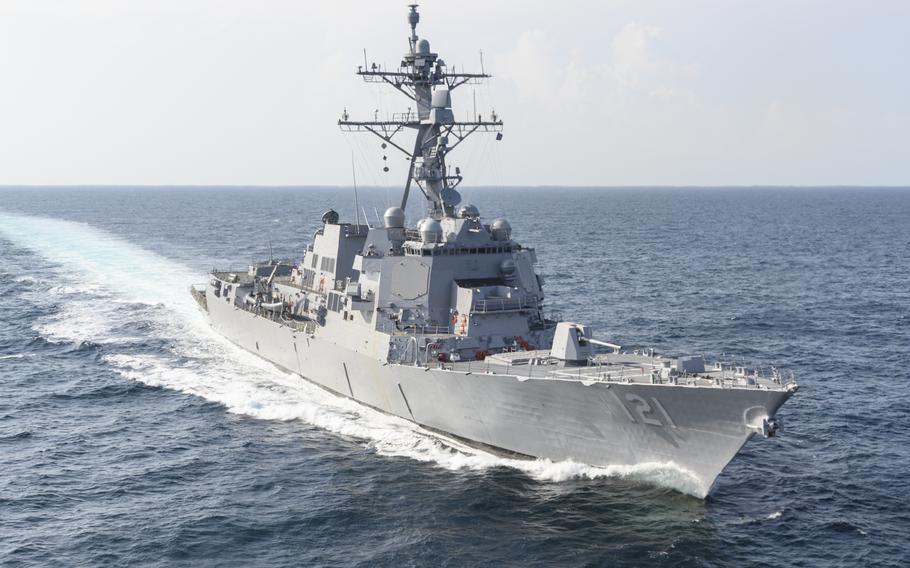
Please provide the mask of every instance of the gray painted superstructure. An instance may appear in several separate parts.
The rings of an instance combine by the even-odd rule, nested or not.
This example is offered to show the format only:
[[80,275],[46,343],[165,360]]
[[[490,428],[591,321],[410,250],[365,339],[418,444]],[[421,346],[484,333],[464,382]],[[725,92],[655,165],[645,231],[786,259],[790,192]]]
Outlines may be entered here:
[[[417,110],[388,121],[350,121],[346,111],[339,123],[346,130],[371,132],[411,158],[401,207],[389,208],[380,227],[340,222],[336,212],[329,210],[300,263],[266,261],[241,272],[214,271],[209,283],[192,290],[216,330],[238,345],[333,392],[439,432],[492,449],[532,457],[574,461],[601,466],[672,462],[692,475],[695,494],[706,495],[719,473],[754,434],[775,435],[781,423],[773,415],[798,387],[775,371],[769,378],[731,363],[706,361],[701,357],[668,358],[653,353],[625,352],[618,345],[595,338],[588,327],[545,315],[542,278],[535,273],[536,252],[514,241],[509,223],[501,218],[485,224],[475,206],[459,206],[460,169],[452,176],[445,156],[473,131],[499,132],[503,122],[495,115],[462,123],[455,121],[449,92],[460,85],[484,79],[486,74],[449,73],[444,62],[416,34],[417,10],[411,6],[409,49],[397,71],[361,67],[358,71],[366,80],[388,82],[414,100]],[[412,185],[426,197],[426,216],[412,229],[406,227],[404,211]],[[412,151],[399,144],[394,136],[410,129],[417,133]]]

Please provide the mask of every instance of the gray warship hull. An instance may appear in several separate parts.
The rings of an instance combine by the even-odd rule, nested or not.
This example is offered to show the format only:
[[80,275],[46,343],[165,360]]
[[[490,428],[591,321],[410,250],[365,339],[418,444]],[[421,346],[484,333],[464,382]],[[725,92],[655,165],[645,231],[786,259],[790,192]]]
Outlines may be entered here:
[[655,464],[677,468],[690,478],[684,482],[685,491],[701,498],[707,495],[717,477],[745,443],[761,429],[755,419],[772,416],[793,392],[782,390],[708,387],[527,376],[516,368],[499,370],[476,362],[457,368],[438,368],[382,362],[390,337],[378,331],[334,335],[329,327],[312,336],[214,297],[210,289],[204,305],[212,326],[233,343],[287,371],[343,397],[413,422],[426,429],[456,437],[479,447],[555,461],[571,460],[596,466]]
[[[420,19],[416,4],[410,4],[408,48],[396,70],[365,62],[356,71],[366,82],[390,85],[413,102],[406,112],[356,121],[344,110],[337,125],[345,132],[367,132],[381,139],[380,150],[404,153],[409,163],[400,206],[389,207],[377,223],[361,223],[355,183],[355,223],[342,222],[336,210],[327,211],[299,261],[256,263],[246,271],[212,271],[210,283],[192,292],[216,330],[241,347],[334,393],[472,444],[529,457],[602,466],[654,465],[677,468],[690,476],[687,491],[704,497],[721,471],[755,433],[773,437],[781,425],[773,415],[797,388],[774,369],[770,377],[728,361],[708,362],[698,355],[670,358],[648,352],[622,350],[621,346],[595,337],[590,326],[564,321],[546,308],[543,277],[535,272],[536,251],[513,239],[511,224],[501,216],[486,224],[476,205],[460,203],[461,168],[450,165],[450,154],[475,132],[495,133],[497,142],[502,139],[503,122],[495,110],[456,120],[451,93],[460,86],[484,82],[490,75],[451,69],[415,30]],[[425,217],[409,227],[405,214],[412,189],[425,197]],[[398,135],[414,132],[413,146]]]

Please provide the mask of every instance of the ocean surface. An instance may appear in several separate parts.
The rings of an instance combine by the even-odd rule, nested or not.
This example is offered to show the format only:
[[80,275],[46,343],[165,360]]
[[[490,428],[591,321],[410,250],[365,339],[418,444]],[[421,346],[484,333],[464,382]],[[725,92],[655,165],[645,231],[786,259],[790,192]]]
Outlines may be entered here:
[[[597,335],[629,347],[652,347],[667,353],[725,353],[794,371],[802,388],[782,409],[786,429],[779,438],[751,440],[704,501],[689,496],[672,470],[511,460],[447,445],[409,424],[341,400],[232,346],[209,331],[186,290],[213,266],[241,265],[269,255],[299,259],[326,209],[334,205],[346,220],[353,218],[352,191],[344,188],[0,188],[0,566],[908,566],[910,554],[910,190],[862,188],[470,189],[463,193],[488,218],[507,216],[523,245],[536,247],[550,307],[594,327]],[[361,190],[360,204],[371,219],[399,196],[386,190]]]

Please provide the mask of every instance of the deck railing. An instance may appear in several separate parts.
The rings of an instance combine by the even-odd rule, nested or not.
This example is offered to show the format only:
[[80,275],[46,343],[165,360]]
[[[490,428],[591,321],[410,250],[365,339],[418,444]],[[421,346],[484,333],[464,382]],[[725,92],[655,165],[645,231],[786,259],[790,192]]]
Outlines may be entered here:
[[314,334],[317,324],[314,320],[309,320],[302,321],[296,320],[292,320],[285,318],[281,318],[279,322],[301,332],[311,335]]
[[403,324],[395,320],[385,319],[380,319],[376,326],[377,331],[392,334],[427,335],[437,335],[452,334],[452,326]]
[[472,305],[471,312],[476,313],[519,311],[536,307],[536,303],[534,299],[530,298],[486,298],[477,301]]
[[[445,361],[428,361],[422,355],[416,358],[409,350],[408,354],[390,362],[452,372],[462,374],[481,374],[514,377],[520,380],[535,379],[573,381],[581,381],[586,383],[635,384],[648,384],[729,389],[758,389],[767,388],[767,384],[754,380],[757,376],[734,376],[732,372],[712,376],[685,373],[668,376],[662,376],[658,369],[644,366],[628,365],[597,365],[547,368],[538,364],[531,364],[527,362],[506,364],[492,363],[487,360],[466,360],[457,362]],[[790,372],[786,381],[772,378],[771,382],[789,389],[796,388],[795,376]]]

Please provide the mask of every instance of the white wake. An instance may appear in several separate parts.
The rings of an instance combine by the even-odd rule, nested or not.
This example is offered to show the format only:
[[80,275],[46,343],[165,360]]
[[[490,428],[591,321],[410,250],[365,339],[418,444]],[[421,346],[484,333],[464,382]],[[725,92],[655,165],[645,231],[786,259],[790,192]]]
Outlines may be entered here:
[[[206,276],[114,235],[79,222],[0,213],[0,236],[51,261],[55,266],[48,275],[20,277],[16,280],[39,288],[38,296],[49,294],[61,300],[62,308],[56,315],[34,322],[36,332],[54,342],[90,342],[104,346],[104,361],[124,377],[149,385],[172,389],[222,404],[228,411],[266,420],[298,420],[335,433],[360,440],[381,455],[406,457],[448,469],[482,471],[498,467],[514,468],[538,480],[555,482],[580,478],[625,477],[650,482],[701,497],[704,490],[692,474],[671,464],[595,467],[570,461],[505,459],[428,433],[412,423],[368,409],[348,399],[337,397],[273,366],[229,343],[209,329],[187,290],[192,283],[206,281]],[[167,346],[165,353],[140,354],[131,344],[153,339]]]

